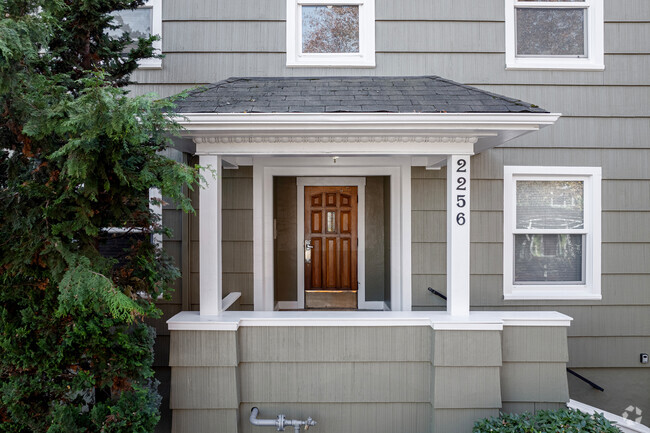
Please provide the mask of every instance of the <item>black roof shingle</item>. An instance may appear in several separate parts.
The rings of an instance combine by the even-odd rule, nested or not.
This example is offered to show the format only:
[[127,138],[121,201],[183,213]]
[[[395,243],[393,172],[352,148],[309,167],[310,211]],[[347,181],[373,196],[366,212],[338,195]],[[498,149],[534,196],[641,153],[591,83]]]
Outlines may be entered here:
[[187,97],[176,101],[176,113],[311,113],[338,112],[375,113],[379,112],[400,113],[547,113],[547,111],[535,105],[435,76],[397,77],[295,77],[231,78],[190,91]]

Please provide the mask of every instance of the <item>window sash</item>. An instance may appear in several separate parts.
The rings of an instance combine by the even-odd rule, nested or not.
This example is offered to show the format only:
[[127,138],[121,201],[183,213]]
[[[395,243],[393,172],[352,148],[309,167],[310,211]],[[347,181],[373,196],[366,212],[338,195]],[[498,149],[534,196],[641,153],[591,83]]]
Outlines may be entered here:
[[[343,57],[358,58],[363,52],[363,37],[362,37],[364,14],[364,2],[344,1],[315,1],[305,0],[297,3],[296,11],[297,19],[297,39],[298,55],[304,58],[313,57],[328,58],[326,57],[337,58]],[[354,6],[358,7],[359,33],[359,51],[346,53],[315,53],[303,52],[303,6]]]
[[[552,58],[585,59],[589,59],[589,5],[579,3],[576,7],[576,3],[566,2],[559,3],[549,2],[526,2],[523,4],[520,2],[515,4],[514,9],[514,52],[515,58],[528,58],[537,59]],[[518,34],[518,17],[517,10],[520,9],[580,9],[584,10],[583,19],[583,40],[584,54],[518,54],[518,48],[520,44]]]
[[[587,260],[588,246],[588,233],[581,234],[580,256],[580,274],[581,276],[579,280],[530,280],[516,279],[517,275],[516,239],[516,233],[512,235],[513,248],[512,263],[512,285],[531,286],[562,286],[566,285],[573,286],[584,286],[586,283]],[[559,235],[562,233],[545,233],[544,234]],[[551,256],[544,255],[540,257],[549,259]],[[528,234],[536,235],[541,233],[525,233]],[[552,272],[557,269],[551,269]]]
[[[536,1],[504,0],[505,6],[505,46],[506,70],[559,70],[568,71],[577,70],[592,71],[601,71],[605,69],[604,56],[604,0],[586,0],[582,2],[563,1],[559,2],[549,1]],[[584,49],[584,56],[570,55],[517,55],[517,36],[516,19],[517,9],[524,8],[558,8],[583,9],[586,21]]]

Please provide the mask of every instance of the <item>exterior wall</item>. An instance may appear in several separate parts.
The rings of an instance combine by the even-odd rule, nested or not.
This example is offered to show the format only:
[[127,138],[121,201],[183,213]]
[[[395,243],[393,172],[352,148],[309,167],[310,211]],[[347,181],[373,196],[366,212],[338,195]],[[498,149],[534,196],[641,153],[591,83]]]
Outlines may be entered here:
[[[646,0],[605,0],[605,72],[506,71],[504,67],[504,0],[471,1],[467,0],[407,0],[399,2],[376,0],[377,67],[372,69],[285,68],[285,2],[281,0],[256,1],[194,0],[189,8],[186,0],[163,1],[163,69],[135,73],[134,95],[152,91],[166,97],[191,86],[218,81],[231,76],[412,75],[434,74],[535,103],[551,111],[564,113],[556,125],[518,139],[472,158],[471,271],[472,309],[554,309],[575,318],[569,332],[569,365],[606,388],[605,393],[595,393],[583,382],[570,379],[571,395],[619,415],[630,404],[650,413],[650,397],[646,392],[650,367],[638,363],[639,353],[650,352],[650,290],[650,269],[646,263],[650,250],[650,113],[647,102],[650,98],[650,48],[647,43],[650,32],[650,9]],[[572,165],[603,166],[602,301],[504,301],[502,296],[503,188],[503,165]],[[444,302],[426,291],[429,286],[445,291],[445,172],[414,168],[412,176],[413,272],[413,301],[415,309],[444,309]],[[252,308],[252,268],[236,268],[234,261],[223,276],[230,281],[224,288],[242,292],[241,308]],[[251,257],[252,234],[223,231],[225,235],[238,237],[224,239],[224,257]],[[198,307],[197,231],[192,231],[191,309]],[[224,214],[224,229],[230,218],[252,215],[252,195],[238,194],[247,203],[231,203]],[[249,192],[247,168],[225,173],[240,177],[223,182]],[[179,299],[163,305],[166,314],[180,309]],[[165,345],[164,330],[160,329],[159,345]]]
[[433,360],[434,370],[432,385],[434,414],[431,431],[436,432],[462,433],[469,432],[477,419],[498,415],[502,404],[502,394],[500,382],[500,371],[502,364],[501,345],[501,331],[445,331],[435,330],[434,335]]
[[[566,85],[577,85],[578,103],[586,101],[589,94],[599,103],[585,106],[593,110],[598,107],[611,114],[614,105],[620,107],[641,106],[647,98],[648,70],[650,63],[647,44],[650,13],[644,0],[605,0],[605,72],[504,71],[504,0],[487,0],[479,3],[469,0],[447,0],[432,2],[425,0],[406,0],[398,3],[387,0],[376,0],[376,68],[286,68],[285,15],[286,4],[284,0],[248,0],[235,2],[204,0],[193,0],[190,8],[185,0],[168,0],[163,3],[163,70],[139,71],[133,79],[142,84],[135,86],[135,93],[155,92],[164,97],[195,85],[210,83],[233,76],[416,75],[435,74],[468,84],[497,86],[504,91],[504,85],[517,85],[513,94],[503,91],[507,95],[516,97],[524,90],[537,88],[540,98],[522,98],[553,110],[553,104],[546,103],[551,97],[565,99]],[[633,99],[627,100],[622,93],[628,85],[639,86],[626,90]],[[610,104],[604,93],[610,93],[619,104]],[[542,91],[539,85],[551,87]],[[599,90],[592,86],[606,86]]]
[[[533,405],[558,406],[567,400],[566,377],[553,377],[537,383],[506,371],[505,356],[517,361],[531,351],[519,351],[513,346],[524,346],[520,340],[532,337],[513,328],[514,336],[507,336],[509,332],[491,331],[459,331],[433,330],[430,326],[354,327],[246,326],[234,331],[172,331],[170,360],[172,389],[171,406],[174,412],[172,428],[173,433],[226,431],[231,432],[255,432],[248,420],[252,406],[260,409],[260,418],[274,418],[281,412],[289,418],[304,419],[310,416],[318,422],[318,431],[324,433],[346,431],[382,433],[398,431],[459,433],[469,431],[476,419],[498,415],[506,387],[525,387],[529,394],[527,402]],[[566,354],[566,339],[563,332],[549,331],[546,348],[553,354]],[[545,333],[543,329],[531,328],[535,338]]]

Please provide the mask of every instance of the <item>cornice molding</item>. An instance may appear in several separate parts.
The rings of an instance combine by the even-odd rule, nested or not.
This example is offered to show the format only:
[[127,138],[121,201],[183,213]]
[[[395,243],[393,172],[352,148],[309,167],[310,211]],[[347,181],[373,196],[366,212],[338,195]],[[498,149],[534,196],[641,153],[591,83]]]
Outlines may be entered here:
[[367,136],[201,136],[192,138],[195,144],[226,144],[249,143],[278,143],[282,144],[287,143],[459,143],[475,144],[479,138],[475,136],[383,136],[369,135]]

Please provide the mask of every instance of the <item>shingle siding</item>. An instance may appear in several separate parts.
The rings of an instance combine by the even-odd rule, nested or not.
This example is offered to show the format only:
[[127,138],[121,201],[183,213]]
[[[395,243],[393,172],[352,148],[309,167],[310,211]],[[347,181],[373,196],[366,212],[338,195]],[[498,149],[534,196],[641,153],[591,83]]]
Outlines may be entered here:
[[[166,0],[163,4],[163,46],[166,53],[162,70],[137,71],[133,94],[155,91],[163,98],[193,86],[212,83],[231,77],[421,76],[436,74],[465,84],[538,104],[550,111],[564,114],[555,125],[519,138],[472,158],[472,252],[471,301],[473,309],[554,309],[575,318],[569,330],[569,364],[607,389],[596,395],[585,383],[569,378],[572,396],[619,414],[630,404],[650,410],[649,369],[638,362],[638,353],[649,351],[650,284],[648,219],[650,214],[650,55],[650,5],[647,0],[605,0],[605,70],[601,72],[563,71],[505,71],[503,0],[431,0],[376,1],[377,68],[287,68],[285,64],[285,0],[191,0]],[[502,301],[502,251],[503,165],[582,165],[603,167],[603,250],[602,301]],[[427,230],[427,226],[445,227],[445,170],[437,172],[413,168],[412,186],[413,249],[422,256],[413,262],[413,301],[415,309],[443,309],[445,302],[426,291],[429,286],[445,291],[445,231]],[[359,107],[336,94],[332,104],[315,103],[306,95],[295,93],[285,103],[250,101],[239,108],[266,112],[285,107],[290,111],[322,112]],[[248,272],[223,275],[235,282],[228,287],[244,287],[242,306],[252,307],[252,274]],[[382,95],[364,108],[369,111],[399,111],[401,104]],[[191,306],[198,305],[197,270],[193,268]],[[168,314],[180,310],[180,301],[162,306]],[[454,109],[467,110],[462,95],[457,95]],[[510,409],[533,407],[525,403],[507,403]],[[212,101],[204,101],[206,110],[218,108]],[[164,322],[160,320],[159,332],[166,334]],[[233,413],[223,414],[233,423]],[[244,179],[238,183],[245,192]],[[378,408],[365,408],[371,414]],[[416,411],[419,418],[428,416]]]

